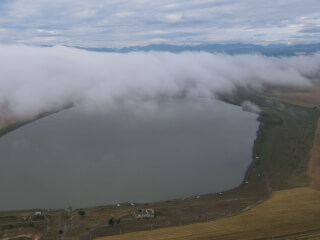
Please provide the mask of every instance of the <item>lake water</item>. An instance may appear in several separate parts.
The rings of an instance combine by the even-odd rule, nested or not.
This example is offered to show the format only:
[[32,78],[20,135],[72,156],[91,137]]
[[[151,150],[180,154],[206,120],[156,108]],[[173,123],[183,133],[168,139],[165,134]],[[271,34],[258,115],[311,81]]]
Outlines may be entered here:
[[87,107],[68,109],[31,123],[0,138],[0,194],[0,210],[40,208],[65,208],[69,206],[75,208],[129,202],[148,202],[187,197],[226,190],[241,184],[245,173],[252,160],[252,148],[258,126],[256,114],[245,112],[238,107],[214,100],[204,99],[167,99],[151,104],[125,104],[113,108],[92,110]]

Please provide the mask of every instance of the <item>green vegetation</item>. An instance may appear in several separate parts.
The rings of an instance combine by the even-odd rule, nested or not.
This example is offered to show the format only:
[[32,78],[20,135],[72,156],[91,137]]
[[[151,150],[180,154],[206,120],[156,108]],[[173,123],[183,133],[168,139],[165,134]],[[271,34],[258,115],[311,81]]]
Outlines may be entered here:
[[109,219],[108,224],[112,226],[113,226],[115,222],[115,220],[113,216]]
[[109,218],[108,225],[113,226],[116,224],[118,224],[118,226],[121,222],[121,218],[116,218],[113,216],[112,216]]
[[79,210],[78,213],[78,215],[83,217],[84,215],[85,217],[86,213],[84,210]]
[[[317,125],[317,120],[320,116],[319,111],[310,108],[302,107],[253,95],[243,90],[239,94],[230,96],[224,96],[223,99],[229,103],[238,104],[245,100],[249,100],[255,103],[261,108],[262,112],[258,120],[261,122],[255,143],[253,154],[253,162],[247,172],[246,177],[250,183],[258,184],[266,184],[269,191],[285,189],[304,186],[308,186],[310,180],[307,174],[309,155],[310,150],[312,147],[314,136]],[[251,184],[251,192],[253,186]]]

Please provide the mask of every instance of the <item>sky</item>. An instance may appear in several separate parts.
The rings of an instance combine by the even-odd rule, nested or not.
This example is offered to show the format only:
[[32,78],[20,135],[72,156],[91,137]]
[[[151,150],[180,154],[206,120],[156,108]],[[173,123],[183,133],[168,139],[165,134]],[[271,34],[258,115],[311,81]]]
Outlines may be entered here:
[[0,0],[0,44],[52,45],[61,45],[91,47],[119,47],[165,43],[178,45],[189,44],[222,43],[233,43],[237,42],[261,44],[282,43],[290,44],[319,42],[320,36],[320,0],[279,0],[275,1],[259,0],[156,0],[152,1],[142,0],[42,0]]

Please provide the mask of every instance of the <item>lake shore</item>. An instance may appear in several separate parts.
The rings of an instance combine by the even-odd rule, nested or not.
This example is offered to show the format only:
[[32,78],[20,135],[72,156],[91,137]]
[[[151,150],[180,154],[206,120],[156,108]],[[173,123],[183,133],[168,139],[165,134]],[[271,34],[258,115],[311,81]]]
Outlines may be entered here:
[[[319,112],[312,109],[289,104],[276,100],[266,101],[267,98],[250,94],[246,92],[235,95],[225,96],[221,99],[227,102],[238,105],[245,100],[251,100],[263,110],[259,118],[260,125],[254,145],[252,163],[248,169],[242,184],[234,189],[222,193],[204,195],[199,198],[191,198],[183,200],[173,200],[132,206],[128,203],[121,206],[104,206],[85,209],[87,215],[83,217],[77,215],[77,210],[71,212],[63,210],[43,211],[44,218],[28,222],[21,221],[21,216],[33,216],[34,211],[0,212],[0,236],[13,235],[18,227],[23,229],[28,234],[41,234],[46,239],[56,239],[61,234],[69,239],[89,239],[93,237],[103,236],[136,231],[182,225],[199,222],[204,222],[238,214],[269,198],[272,191],[308,186],[310,180],[306,172],[308,164],[308,153],[311,148]],[[138,208],[153,208],[156,213],[156,218],[147,220],[135,220],[131,214]],[[122,219],[120,224],[113,227],[108,226],[108,220],[112,215],[116,218]],[[307,118],[304,114],[292,119],[292,112],[307,112]],[[299,139],[303,136],[302,140],[298,142],[293,142],[289,139]],[[45,230],[50,225],[50,232]],[[294,163],[288,161],[294,158]],[[59,234],[61,229],[63,233]]]

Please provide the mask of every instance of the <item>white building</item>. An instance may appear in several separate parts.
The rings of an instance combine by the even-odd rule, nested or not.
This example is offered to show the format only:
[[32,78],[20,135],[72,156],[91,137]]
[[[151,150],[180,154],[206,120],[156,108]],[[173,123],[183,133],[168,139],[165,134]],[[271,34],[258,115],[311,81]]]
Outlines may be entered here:
[[35,212],[35,214],[33,215],[37,216],[41,216],[43,214],[40,212]]
[[138,209],[134,214],[136,218],[154,218],[154,210],[152,209],[148,209],[142,210],[144,209]]

